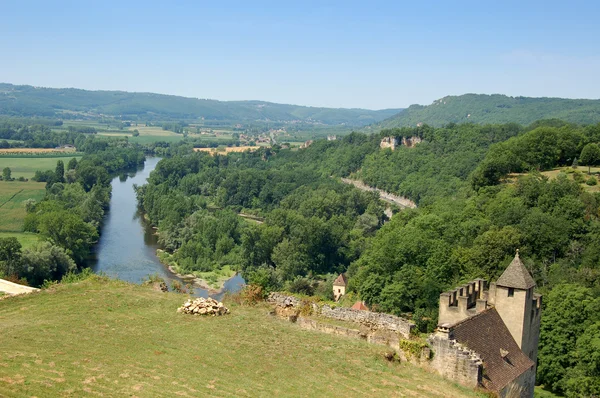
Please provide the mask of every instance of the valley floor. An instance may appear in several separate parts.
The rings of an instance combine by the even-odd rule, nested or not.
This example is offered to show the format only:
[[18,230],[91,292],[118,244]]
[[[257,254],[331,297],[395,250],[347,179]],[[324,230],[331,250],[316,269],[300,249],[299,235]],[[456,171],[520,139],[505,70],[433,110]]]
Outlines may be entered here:
[[186,300],[185,296],[171,293],[163,294],[146,287],[95,276],[85,281],[67,285],[59,285],[48,290],[23,296],[8,298],[0,301],[0,396],[172,396],[379,396],[458,397],[478,396],[477,394],[406,363],[389,363],[383,357],[384,348],[363,342],[303,330],[294,325],[270,316],[266,307],[243,307],[228,303],[232,313],[228,316],[201,318],[176,313],[176,309]]

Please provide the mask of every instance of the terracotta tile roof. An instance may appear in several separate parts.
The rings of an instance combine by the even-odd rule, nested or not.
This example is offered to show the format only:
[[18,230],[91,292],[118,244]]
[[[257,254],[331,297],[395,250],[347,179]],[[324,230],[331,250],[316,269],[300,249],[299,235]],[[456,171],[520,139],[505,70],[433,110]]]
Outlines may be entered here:
[[345,274],[342,273],[337,277],[333,283],[333,286],[342,286],[346,287],[347,285],[347,280]]
[[535,282],[526,268],[520,259],[518,249],[516,255],[516,256],[497,281],[496,284],[500,286],[525,290],[535,286]]
[[484,373],[482,382],[485,388],[495,391],[499,391],[516,378],[533,367],[535,363],[521,351],[495,308],[490,308],[457,324],[452,328],[454,337],[458,342],[479,354],[483,361]]
[[359,301],[358,301],[350,308],[356,310],[360,310],[369,311],[369,309],[363,302]]

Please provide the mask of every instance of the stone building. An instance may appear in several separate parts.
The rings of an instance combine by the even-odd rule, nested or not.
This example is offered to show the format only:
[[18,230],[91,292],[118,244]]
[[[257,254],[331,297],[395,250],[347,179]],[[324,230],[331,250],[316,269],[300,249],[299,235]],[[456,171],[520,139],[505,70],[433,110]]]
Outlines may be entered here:
[[342,273],[334,280],[333,285],[333,292],[335,301],[338,301],[345,293],[347,285],[347,280],[346,276]]
[[535,282],[523,264],[517,251],[516,256],[497,281],[490,284],[487,291],[484,279],[477,279],[455,289],[441,294],[440,299],[438,329],[428,339],[435,353],[431,366],[439,373],[462,384],[473,387],[479,386],[497,392],[500,397],[533,397],[541,314],[541,295],[534,293]]

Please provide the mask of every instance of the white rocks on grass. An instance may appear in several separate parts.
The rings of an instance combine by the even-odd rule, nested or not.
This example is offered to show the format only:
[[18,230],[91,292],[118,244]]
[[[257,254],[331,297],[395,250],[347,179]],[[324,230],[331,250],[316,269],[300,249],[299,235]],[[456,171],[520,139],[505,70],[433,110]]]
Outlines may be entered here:
[[195,315],[210,315],[215,316],[220,315],[224,315],[229,313],[229,309],[224,306],[223,303],[211,298],[204,298],[200,297],[193,300],[188,299],[182,306],[177,309],[177,313],[183,313]]

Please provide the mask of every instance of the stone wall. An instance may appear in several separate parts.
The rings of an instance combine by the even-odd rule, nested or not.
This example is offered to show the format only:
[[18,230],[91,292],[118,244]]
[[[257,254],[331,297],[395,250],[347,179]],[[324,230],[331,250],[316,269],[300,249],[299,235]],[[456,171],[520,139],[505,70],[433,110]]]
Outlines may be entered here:
[[[405,338],[409,338],[415,326],[412,322],[393,315],[352,309],[343,307],[337,307],[333,308],[327,304],[321,305],[310,303],[313,312],[324,317],[361,324],[371,329],[385,330],[401,334]],[[284,308],[290,307],[299,308],[302,304],[298,298],[274,292],[270,294],[267,300],[268,301]]]
[[387,346],[395,350],[402,361],[407,361],[421,367],[428,368],[429,359],[431,355],[431,350],[427,347],[423,347],[418,355],[403,350],[400,341],[405,340],[399,337],[398,333],[380,330],[369,330],[368,328],[354,329],[317,321],[318,320],[299,316],[295,318],[287,318],[304,329],[317,331],[329,334],[364,340],[372,344]]
[[409,338],[412,330],[416,327],[413,323],[402,318],[396,316],[383,313],[378,313],[369,311],[355,310],[350,308],[340,307],[333,308],[328,305],[323,305],[320,309],[320,315],[326,317],[339,320],[358,323],[374,329],[379,329],[391,331],[399,333],[405,338]]
[[475,388],[480,385],[483,369],[483,364],[481,358],[475,353],[464,347],[452,339],[448,339],[448,333],[438,331],[429,337],[428,341],[434,353],[434,355],[430,363],[431,368],[441,375],[449,379],[457,382],[463,385]]

